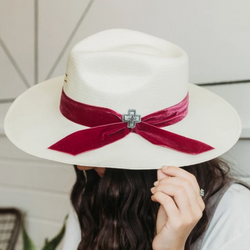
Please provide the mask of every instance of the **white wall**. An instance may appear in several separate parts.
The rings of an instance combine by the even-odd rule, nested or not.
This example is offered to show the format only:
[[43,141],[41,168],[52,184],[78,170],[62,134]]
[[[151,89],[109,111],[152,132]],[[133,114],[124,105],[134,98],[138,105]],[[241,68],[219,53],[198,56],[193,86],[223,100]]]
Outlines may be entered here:
[[[243,123],[242,139],[227,154],[227,158],[237,163],[246,173],[250,173],[248,165],[250,158],[249,152],[250,146],[250,69],[250,2],[246,0],[232,1],[233,0],[207,1],[192,0],[188,1],[152,0],[111,0],[107,1],[99,0],[92,1],[74,0],[0,0],[0,122],[0,206],[18,206],[27,214],[27,223],[28,231],[38,247],[41,248],[44,238],[54,236],[61,226],[64,217],[68,211],[69,205],[69,193],[74,180],[74,173],[71,166],[51,162],[35,158],[24,153],[13,146],[4,135],[3,128],[3,118],[13,99],[29,87],[48,78],[64,74],[65,66],[68,52],[75,43],[93,33],[110,28],[125,28],[137,30],[158,36],[177,44],[188,53],[190,61],[190,82],[202,84],[235,81],[242,83],[204,86],[222,96],[234,105],[241,116]],[[250,178],[245,175],[242,178],[250,183]],[[20,240],[17,249],[21,249]]]
[[[2,135],[0,138],[0,204],[1,207],[15,206],[21,209],[26,216],[26,223],[29,234],[40,250],[43,245],[45,237],[51,238],[57,234],[62,225],[63,220],[69,209],[69,195],[75,176],[73,166],[66,165],[38,159],[23,152],[10,143],[6,136]],[[19,239],[19,246],[15,249],[21,249],[21,239]]]

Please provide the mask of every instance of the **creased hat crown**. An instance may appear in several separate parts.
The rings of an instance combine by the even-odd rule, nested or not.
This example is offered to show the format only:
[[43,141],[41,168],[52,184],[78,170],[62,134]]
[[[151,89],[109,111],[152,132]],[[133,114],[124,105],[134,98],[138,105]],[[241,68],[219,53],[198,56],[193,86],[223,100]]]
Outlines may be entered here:
[[[168,107],[180,102],[187,95],[188,81],[188,59],[186,54],[182,49],[175,45],[162,39],[136,31],[129,30],[120,30],[115,29],[98,33],[91,36],[74,46],[69,56],[66,70],[67,80],[64,85],[64,91],[68,96],[77,101],[91,105],[109,108],[121,113],[127,112],[127,108],[135,108],[143,115]],[[157,95],[157,102],[153,101]]]

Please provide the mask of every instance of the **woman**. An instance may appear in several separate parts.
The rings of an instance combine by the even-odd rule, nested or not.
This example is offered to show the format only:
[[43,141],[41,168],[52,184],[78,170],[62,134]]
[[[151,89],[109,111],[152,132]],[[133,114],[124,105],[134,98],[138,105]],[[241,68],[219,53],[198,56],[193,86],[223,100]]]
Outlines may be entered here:
[[[70,198],[75,211],[71,210],[64,246],[64,250],[111,249],[152,249],[156,250],[219,249],[235,249],[235,244],[242,249],[247,249],[249,227],[246,219],[250,198],[248,187],[240,184],[228,175],[229,168],[225,163],[217,158],[232,147],[239,137],[241,130],[240,120],[234,109],[222,99],[209,91],[188,83],[188,59],[186,53],[179,47],[162,39],[136,31],[121,29],[113,29],[100,32],[85,39],[74,47],[69,55],[63,87],[61,76],[35,86],[16,99],[5,118],[5,131],[10,140],[21,149],[36,156],[56,161],[75,165],[77,179]],[[232,224],[237,214],[239,226],[232,228]]]
[[[239,216],[244,210],[243,203],[247,212],[250,206],[249,190],[233,179],[229,174],[229,167],[226,162],[219,159],[214,160],[182,168],[170,167],[166,169],[158,170],[158,178],[160,181],[155,190],[150,190],[157,177],[156,170],[120,170],[75,166],[77,178],[70,197],[76,213],[71,209],[65,240],[64,249],[120,249],[235,249],[237,245],[241,249],[248,249],[249,221],[249,214],[244,212],[244,217]],[[195,190],[199,190],[199,186],[205,187],[206,193],[202,200],[200,195],[196,196]],[[170,217],[167,221],[165,209]],[[93,198],[93,203],[88,202]],[[225,210],[230,206],[230,211]],[[84,187],[87,193],[83,193]],[[157,191],[159,196],[155,198]],[[162,205],[159,211],[159,204]],[[121,228],[115,225],[122,225]],[[107,184],[112,181],[112,185]]]

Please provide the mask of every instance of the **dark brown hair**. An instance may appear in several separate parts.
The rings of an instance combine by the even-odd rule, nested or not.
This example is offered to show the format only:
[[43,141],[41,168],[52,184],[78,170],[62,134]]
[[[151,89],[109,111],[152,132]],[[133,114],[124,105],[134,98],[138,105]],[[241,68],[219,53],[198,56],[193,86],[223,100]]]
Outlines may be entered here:
[[[155,228],[157,215],[159,204],[155,202],[151,201],[151,194],[150,189],[157,178],[157,170],[140,170],[106,169],[103,177],[101,179],[94,170],[89,170],[85,172],[79,170],[74,165],[76,173],[76,181],[71,194],[71,202],[78,216],[81,230],[81,235],[82,239],[77,250],[152,250],[152,244],[155,234]],[[211,197],[222,188],[231,177],[228,173],[230,169],[227,163],[220,159],[214,159],[206,162],[190,166],[182,167],[195,176],[200,187],[205,190],[204,202],[206,204]],[[205,208],[202,217],[190,234],[186,242],[185,250],[190,250],[191,244],[197,240],[202,234],[206,228],[208,221],[208,214]]]

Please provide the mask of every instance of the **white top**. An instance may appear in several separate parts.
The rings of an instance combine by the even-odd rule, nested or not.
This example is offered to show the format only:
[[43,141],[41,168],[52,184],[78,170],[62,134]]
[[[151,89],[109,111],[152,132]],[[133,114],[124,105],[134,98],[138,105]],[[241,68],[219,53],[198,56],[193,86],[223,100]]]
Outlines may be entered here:
[[[250,242],[250,191],[245,187],[239,184],[232,184],[223,196],[217,208],[207,231],[204,237],[201,250],[233,250],[237,249],[242,250],[249,250]],[[80,229],[75,211],[71,208],[69,214],[63,248],[62,250],[76,250],[81,238],[80,233]]]

